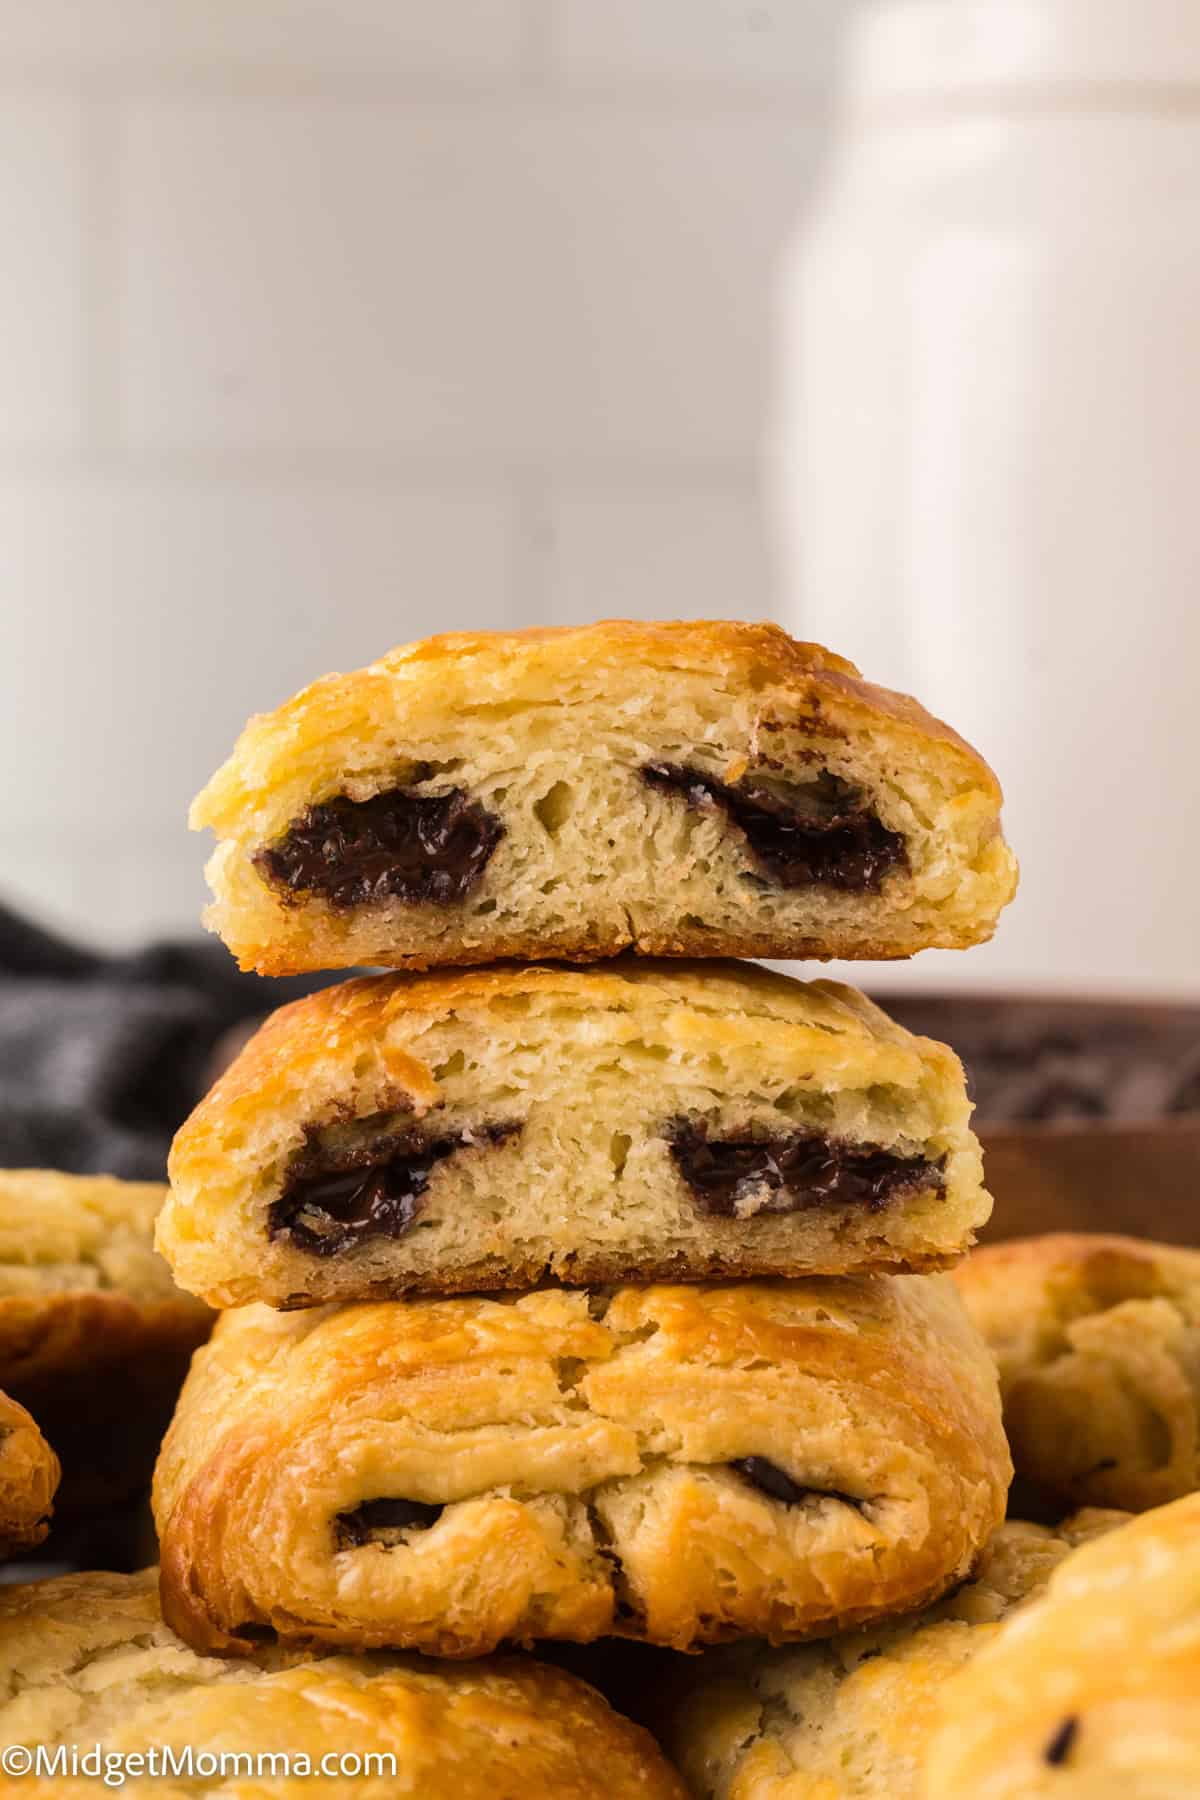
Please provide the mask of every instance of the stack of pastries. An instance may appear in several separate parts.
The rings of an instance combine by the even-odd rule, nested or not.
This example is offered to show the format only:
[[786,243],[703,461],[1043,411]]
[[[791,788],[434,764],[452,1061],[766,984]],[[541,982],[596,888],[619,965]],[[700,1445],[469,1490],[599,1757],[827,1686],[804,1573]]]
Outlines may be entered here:
[[[1185,1794],[1200,1752],[1195,1634],[1179,1633],[1182,1584],[1145,1582],[1156,1653],[1140,1689],[1115,1656],[1069,1657],[1074,1622],[1100,1639],[1098,1591],[1139,1591],[1160,1542],[1200,1534],[1196,1436],[1155,1485],[1136,1397],[1102,1429],[1086,1417],[1097,1379],[1055,1335],[1123,1300],[1122,1279],[1151,1301],[1162,1359],[1187,1368],[1200,1318],[1168,1316],[1195,1270],[1140,1271],[1119,1244],[1077,1305],[1044,1259],[962,1262],[990,1209],[961,1066],[948,1048],[906,1032],[851,987],[793,980],[733,957],[882,959],[985,941],[1016,884],[995,779],[975,751],[911,700],[870,686],[843,660],[764,625],[611,623],[573,630],[437,638],[316,684],[248,728],[193,810],[217,834],[210,919],[243,966],[271,975],[378,967],[279,1011],[249,1042],[177,1135],[156,1241],[181,1289],[221,1316],[193,1362],[154,1474],[160,1579],[83,1575],[0,1594],[0,1664],[18,1671],[0,1715],[6,1740],[389,1750],[400,1775],[337,1788],[357,1796],[813,1800],[997,1794]],[[1103,1664],[1106,1699],[1134,1729],[1158,1679],[1159,1785],[1138,1789],[1120,1730],[1088,1724]],[[1043,1441],[1051,1420],[1061,1480],[1026,1457],[1029,1493],[1062,1497],[1041,1519],[1004,1518],[1013,1442]],[[672,1755],[571,1674],[601,1638],[610,1647],[595,1669]],[[994,1730],[976,1697],[992,1681],[1008,1710]],[[939,1731],[938,1698],[968,1682],[962,1707]],[[1091,1250],[1061,1247],[1078,1289]],[[1061,1663],[1043,1695],[1038,1658]],[[1175,1500],[1132,1524],[1125,1510]]]

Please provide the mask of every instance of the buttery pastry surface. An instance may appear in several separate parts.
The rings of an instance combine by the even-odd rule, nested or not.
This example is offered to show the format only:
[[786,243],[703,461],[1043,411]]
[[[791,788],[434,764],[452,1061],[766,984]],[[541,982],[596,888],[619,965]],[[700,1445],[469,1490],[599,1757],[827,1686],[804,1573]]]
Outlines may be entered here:
[[154,1505],[161,1546],[164,1617],[196,1648],[245,1653],[266,1626],[283,1641],[413,1649],[453,1657],[483,1654],[504,1641],[589,1640],[612,1632],[680,1649],[753,1633],[780,1640],[825,1632],[929,1602],[966,1573],[1002,1515],[1010,1471],[992,1365],[946,1276],[617,1289],[610,1294],[551,1288],[518,1297],[368,1303],[280,1314],[260,1305],[223,1315],[209,1346],[197,1355],[156,1471]]
[[1127,1237],[1081,1234],[1050,1234],[984,1247],[954,1272],[965,1302],[998,1361],[1007,1431],[1018,1476],[1053,1503],[1107,1505],[1140,1512],[1200,1488],[1200,1252]]
[[1126,1513],[1095,1510],[1078,1514],[1054,1530],[1014,1520],[1003,1524],[985,1549],[972,1579],[923,1612],[816,1644],[774,1649],[754,1642],[709,1652],[675,1679],[674,1694],[658,1731],[697,1800],[921,1800],[924,1765],[944,1682],[993,1638],[1000,1620],[1040,1589],[1070,1550],[1125,1521]]
[[947,1684],[928,1759],[927,1800],[1137,1800],[1193,1800],[1200,1791],[1200,1495],[1190,1495],[1147,1513],[1075,1551],[1053,1574],[1044,1592],[1003,1627],[972,1663]]
[[268,975],[369,964],[416,968],[532,957],[590,961],[630,948],[652,955],[894,958],[929,946],[964,947],[986,939],[1015,888],[1016,863],[1000,832],[1000,789],[985,762],[912,699],[869,685],[849,662],[766,623],[612,621],[584,627],[440,636],[394,650],[364,670],[319,680],[272,713],[251,719],[231,756],[192,806],[191,822],[219,838],[207,872],[216,900],[206,917],[244,966]]
[[[306,1794],[351,1796],[359,1800],[611,1800],[684,1800],[682,1787],[647,1733],[615,1713],[582,1681],[529,1659],[515,1657],[463,1666],[434,1665],[417,1658],[331,1657],[309,1663],[267,1654],[267,1668],[195,1655],[161,1622],[154,1569],[137,1575],[83,1574],[0,1590],[0,1732],[6,1745],[66,1746],[126,1755],[164,1747],[216,1754],[307,1756],[316,1769],[325,1755],[394,1755],[397,1769],[306,1778],[301,1773],[241,1773],[235,1764],[209,1778],[128,1779],[130,1793],[152,1792],[158,1800],[187,1800],[202,1794],[229,1800],[302,1800]],[[0,1797],[23,1800],[32,1794],[81,1800],[110,1790],[95,1778],[46,1775],[41,1779],[0,1777]]]
[[397,1294],[525,1288],[548,1276],[568,1284],[940,1267],[960,1255],[990,1211],[960,1063],[946,1047],[909,1035],[854,990],[825,982],[806,984],[749,965],[627,961],[596,968],[527,967],[366,977],[324,990],[273,1015],[179,1131],[170,1158],[171,1190],[157,1238],[180,1283],[220,1307],[263,1301],[282,1307]]
[[169,1267],[153,1247],[154,1221],[167,1191],[164,1185],[35,1169],[0,1171],[0,1386],[31,1411],[62,1458],[64,1478],[58,1509],[86,1509],[124,1499],[148,1483],[156,1452],[193,1349],[211,1330],[210,1310],[175,1285]]
[[60,1473],[59,1460],[27,1410],[0,1391],[0,1558],[35,1547],[45,1538]]

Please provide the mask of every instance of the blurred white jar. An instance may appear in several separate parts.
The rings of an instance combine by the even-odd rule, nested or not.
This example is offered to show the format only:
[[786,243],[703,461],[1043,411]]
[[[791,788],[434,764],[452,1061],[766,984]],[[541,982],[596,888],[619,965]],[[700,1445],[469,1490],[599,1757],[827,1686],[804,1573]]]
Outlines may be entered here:
[[865,15],[850,45],[841,110],[822,191],[784,273],[782,408],[773,470],[791,628],[854,656],[872,678],[913,691],[983,748],[1005,784],[1007,828],[1023,862],[1023,892],[986,950],[918,959],[907,981],[1198,994],[1200,981],[1200,0],[904,0]]

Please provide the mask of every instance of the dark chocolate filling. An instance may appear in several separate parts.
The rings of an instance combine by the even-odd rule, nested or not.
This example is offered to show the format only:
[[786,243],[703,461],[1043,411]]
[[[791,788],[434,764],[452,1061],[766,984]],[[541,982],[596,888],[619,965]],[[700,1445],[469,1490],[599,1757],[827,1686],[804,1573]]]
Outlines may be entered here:
[[941,1165],[921,1156],[905,1156],[803,1130],[764,1139],[711,1139],[703,1127],[681,1120],[669,1129],[671,1156],[702,1212],[715,1217],[755,1216],[760,1213],[788,1213],[818,1206],[855,1206],[878,1212],[900,1192],[943,1185]]
[[368,1142],[330,1150],[313,1141],[294,1157],[282,1193],[269,1207],[268,1234],[272,1239],[286,1234],[297,1247],[319,1256],[332,1256],[366,1240],[379,1237],[400,1238],[419,1215],[433,1169],[442,1160],[468,1146],[480,1147],[500,1142],[521,1128],[517,1122],[492,1124],[469,1134],[462,1131],[430,1139],[417,1129],[381,1135]]
[[424,1530],[436,1523],[444,1509],[442,1505],[401,1499],[382,1498],[364,1503],[354,1510],[335,1515],[334,1532],[338,1549],[354,1548],[373,1542],[395,1541],[395,1536],[410,1530]]
[[730,1465],[754,1487],[770,1498],[787,1505],[794,1505],[810,1498],[833,1498],[857,1509],[862,1503],[853,1497],[838,1491],[801,1486],[770,1460],[758,1455],[736,1460]]
[[1065,1718],[1061,1725],[1055,1731],[1043,1750],[1043,1761],[1050,1766],[1061,1766],[1067,1762],[1074,1744],[1079,1728],[1079,1718],[1073,1715]]
[[308,808],[276,843],[258,850],[253,863],[270,883],[290,894],[316,895],[340,910],[390,899],[448,904],[462,901],[478,882],[505,831],[501,821],[458,787],[439,794],[423,794],[399,787],[356,802],[344,796]]
[[807,782],[770,787],[761,782],[743,781],[734,786],[686,765],[655,763],[642,766],[641,775],[650,786],[683,795],[689,807],[721,807],[744,835],[754,859],[776,884],[788,889],[816,885],[854,892],[877,892],[891,869],[908,866],[904,837],[885,827],[869,806],[861,791],[824,770]]

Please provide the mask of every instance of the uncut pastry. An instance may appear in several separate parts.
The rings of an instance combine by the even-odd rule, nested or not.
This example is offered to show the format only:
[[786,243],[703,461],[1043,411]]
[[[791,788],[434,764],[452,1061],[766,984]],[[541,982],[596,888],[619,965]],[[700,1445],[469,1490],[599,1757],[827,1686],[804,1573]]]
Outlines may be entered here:
[[56,1455],[27,1410],[0,1391],[0,1559],[34,1547],[43,1541],[48,1531],[53,1498],[59,1482],[60,1466]]
[[246,968],[273,975],[374,963],[409,968],[542,956],[589,961],[629,948],[652,955],[901,958],[928,946],[965,947],[987,939],[1016,885],[1015,860],[1000,834],[1000,787],[979,754],[912,700],[865,683],[852,663],[766,624],[615,621],[581,628],[447,635],[397,649],[357,674],[328,676],[246,727],[232,755],[192,806],[191,823],[219,838],[207,872],[216,899],[206,918]]
[[1015,1618],[943,1689],[940,1726],[933,1736],[927,1759],[926,1800],[1149,1800],[1195,1800],[1200,1783],[1200,1495],[1191,1495],[1148,1513],[1073,1552],[1053,1574],[1044,1592]]
[[566,1283],[932,1267],[954,1260],[990,1211],[961,1068],[950,1050],[904,1032],[855,991],[823,982],[807,985],[750,966],[625,963],[598,969],[528,968],[369,977],[324,990],[273,1015],[176,1136],[158,1241],[182,1285],[222,1307],[260,1300],[287,1307],[340,1298],[528,1287],[547,1275]]
[[944,1682],[994,1637],[999,1621],[1043,1587],[1053,1570],[1075,1547],[1121,1524],[1128,1514],[1095,1510],[1080,1513],[1053,1531],[1025,1522],[1006,1522],[987,1546],[972,1579],[931,1608],[893,1623],[841,1635],[823,1643],[775,1649],[753,1642],[712,1651],[674,1677],[674,1692],[659,1723],[659,1733],[698,1800],[921,1800],[922,1774]]
[[1054,1234],[985,1247],[955,1272],[963,1297],[998,1361],[1007,1430],[1018,1476],[1052,1505],[1095,1504],[1142,1511],[1200,1488],[1200,1252],[1119,1236]]
[[611,1632],[679,1649],[752,1633],[783,1639],[820,1633],[928,1602],[965,1574],[1001,1517],[1010,1473],[993,1367],[947,1276],[585,1290],[550,1288],[519,1297],[369,1303],[283,1314],[258,1306],[223,1315],[209,1347],[197,1355],[155,1474],[154,1507],[160,1538],[164,1617],[194,1648],[243,1654],[271,1632],[286,1643],[403,1647],[454,1658],[481,1654],[506,1641],[589,1640]]
[[[32,1795],[81,1800],[109,1790],[95,1774],[73,1773],[67,1752],[117,1758],[165,1750],[198,1758],[190,1778],[185,1768],[146,1781],[129,1773],[129,1790],[165,1800],[192,1800],[200,1794],[231,1800],[296,1800],[333,1793],[365,1800],[505,1800],[518,1795],[538,1800],[683,1800],[683,1788],[647,1734],[616,1713],[584,1682],[529,1659],[512,1658],[460,1667],[416,1659],[332,1657],[304,1664],[267,1652],[262,1667],[194,1655],[161,1621],[153,1569],[131,1576],[91,1573],[0,1589],[0,1732],[6,1745],[64,1749],[62,1772],[0,1779],[3,1800],[26,1800]],[[206,1771],[223,1754],[229,1759],[224,1773]],[[337,1773],[317,1774],[328,1755]],[[299,1759],[307,1757],[314,1774],[306,1779]]]
[[0,1387],[31,1411],[63,1461],[63,1485],[56,1504],[61,1514],[124,1500],[148,1484],[158,1446],[194,1348],[207,1336],[213,1319],[208,1309],[175,1286],[169,1268],[153,1248],[154,1221],[166,1191],[164,1185],[38,1170],[0,1170]]

